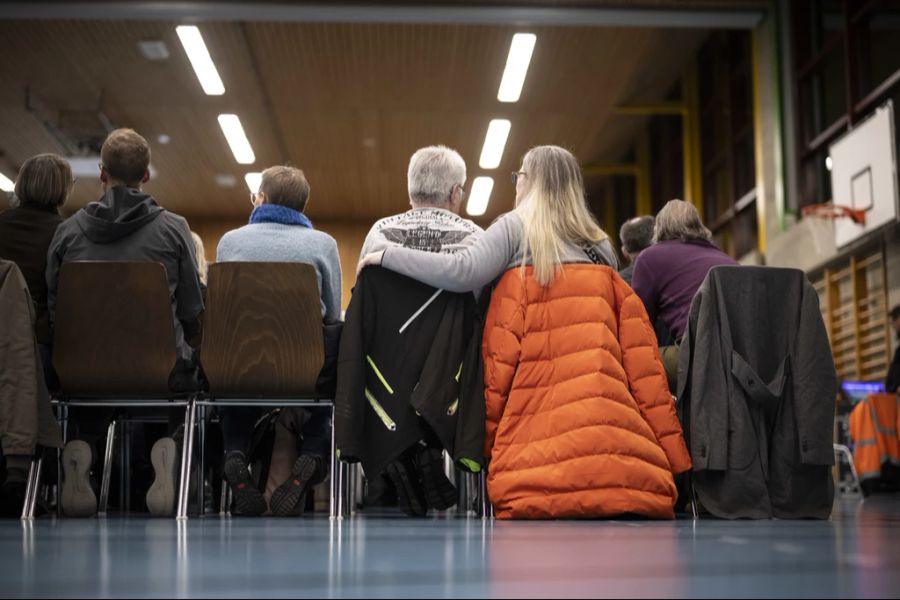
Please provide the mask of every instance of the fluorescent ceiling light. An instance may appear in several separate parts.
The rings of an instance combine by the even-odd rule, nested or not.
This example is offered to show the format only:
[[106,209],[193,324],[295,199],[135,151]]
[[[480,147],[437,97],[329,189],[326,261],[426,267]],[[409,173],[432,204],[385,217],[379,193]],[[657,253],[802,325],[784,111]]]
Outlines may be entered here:
[[261,182],[262,174],[261,172],[250,172],[246,173],[244,178],[247,185],[251,193],[258,193]]
[[469,216],[482,216],[486,211],[494,183],[493,177],[478,177],[474,179],[468,201],[466,210]]
[[498,167],[501,161],[507,139],[511,126],[510,121],[505,119],[495,119],[490,122],[481,154],[479,162],[479,166],[484,169],[494,169]]
[[0,173],[0,189],[4,192],[14,192],[14,182],[2,173]]
[[225,93],[225,89],[198,28],[194,26],[177,26],[176,32],[181,42],[204,91],[208,95],[221,95]]
[[219,124],[234,155],[236,161],[240,164],[251,164],[255,162],[255,156],[237,114],[220,114],[218,117]]
[[513,36],[508,57],[498,93],[498,100],[502,102],[515,102],[519,100],[536,41],[536,34],[518,33]]

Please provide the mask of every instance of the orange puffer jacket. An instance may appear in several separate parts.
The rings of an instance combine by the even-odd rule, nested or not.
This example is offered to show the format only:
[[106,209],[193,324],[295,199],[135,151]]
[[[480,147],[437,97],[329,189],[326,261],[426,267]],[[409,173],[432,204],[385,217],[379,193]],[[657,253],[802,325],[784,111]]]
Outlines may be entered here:
[[483,344],[486,406],[486,453],[491,459],[487,487],[498,518],[603,517],[628,513],[658,518],[673,518],[676,492],[672,474],[689,470],[691,463],[660,358],[655,335],[640,299],[612,268],[590,264],[566,264],[551,285],[544,288],[534,280],[531,267],[508,270],[495,289],[485,324]]

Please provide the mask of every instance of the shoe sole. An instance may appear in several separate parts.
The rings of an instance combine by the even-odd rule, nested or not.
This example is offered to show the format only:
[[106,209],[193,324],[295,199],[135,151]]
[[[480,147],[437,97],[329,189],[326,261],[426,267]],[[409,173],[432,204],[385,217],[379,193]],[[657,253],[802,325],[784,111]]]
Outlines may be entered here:
[[176,494],[176,474],[178,470],[178,452],[176,442],[170,438],[162,438],[153,445],[151,452],[151,461],[154,471],[154,480],[146,495],[146,504],[151,515],[161,517],[174,515]]
[[456,488],[449,480],[443,470],[441,458],[435,457],[432,451],[426,451],[419,456],[429,456],[420,462],[419,467],[423,482],[423,489],[427,505],[431,508],[438,510],[447,510],[457,503],[458,492]]
[[90,484],[90,471],[92,460],[92,452],[90,447],[85,441],[75,440],[65,446],[62,459],[64,476],[60,501],[63,514],[69,517],[88,517],[96,515],[98,506],[97,498]]
[[397,492],[399,508],[405,513],[411,516],[420,517],[426,515],[427,510],[423,502],[415,492],[408,471],[395,463],[391,463],[384,470],[394,484]]
[[316,460],[308,456],[300,456],[295,462],[288,480],[279,486],[272,494],[270,501],[270,506],[273,516],[288,516],[302,513],[306,496],[311,486],[311,481],[317,466]]
[[250,483],[240,487],[240,483],[237,483],[241,477],[240,472],[240,467],[235,464],[230,464],[226,461],[224,472],[225,478],[232,491],[234,509],[231,513],[236,516],[259,516],[265,513],[268,508],[266,500],[263,494]]

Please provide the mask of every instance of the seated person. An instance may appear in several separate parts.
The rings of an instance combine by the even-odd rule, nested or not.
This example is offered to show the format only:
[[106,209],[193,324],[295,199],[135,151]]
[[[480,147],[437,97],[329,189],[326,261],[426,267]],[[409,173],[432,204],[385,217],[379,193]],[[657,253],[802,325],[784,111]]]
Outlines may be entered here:
[[26,280],[36,313],[35,332],[42,358],[45,378],[51,390],[56,387],[50,364],[50,348],[52,341],[47,306],[47,286],[45,278],[48,248],[58,226],[64,219],[58,212],[73,191],[75,179],[69,163],[60,156],[53,154],[39,154],[25,161],[20,170],[15,185],[16,206],[0,213],[0,257],[16,263]]
[[514,177],[516,184],[516,208],[497,219],[473,245],[452,254],[414,252],[404,248],[391,248],[365,256],[358,268],[373,264],[442,289],[459,293],[476,290],[500,278],[492,293],[483,335],[485,428],[484,449],[491,455],[487,487],[498,518],[598,518],[626,514],[673,519],[676,492],[673,475],[690,469],[691,462],[641,301],[618,275],[614,249],[586,205],[580,163],[569,151],[552,145],[529,149]]
[[703,224],[695,206],[680,200],[670,200],[657,215],[654,230],[654,244],[640,253],[635,263],[632,286],[644,304],[651,322],[661,319],[671,333],[674,343],[660,348],[670,390],[674,395],[677,391],[678,359],[678,346],[685,332],[692,300],[712,267],[723,265],[737,265],[736,261],[719,249],[711,242],[712,234]]
[[[401,509],[413,516],[423,516],[428,508],[447,509],[456,503],[456,490],[444,474],[440,438],[428,420],[427,411],[411,410],[412,394],[403,394],[409,376],[421,377],[423,387],[437,376],[435,371],[426,374],[427,369],[421,361],[439,343],[444,354],[443,364],[451,364],[450,347],[459,340],[433,336],[449,294],[435,299],[435,288],[381,273],[370,277],[362,286],[377,304],[377,290],[389,288],[394,297],[386,302],[388,312],[402,314],[401,324],[424,305],[430,307],[401,338],[393,328],[388,336],[377,336],[385,359],[379,359],[372,344],[352,344],[353,331],[371,334],[376,323],[351,321],[361,301],[355,293],[349,312],[342,347],[336,405],[344,401],[351,404],[369,366],[363,365],[363,356],[390,382],[396,392],[382,402],[380,410],[393,414],[394,429],[382,440],[376,431],[358,431],[347,421],[361,422],[359,412],[342,422],[336,433],[342,454],[352,447],[373,487],[379,487],[382,473],[388,477],[395,488]],[[431,146],[419,150],[412,155],[408,169],[408,191],[411,210],[384,218],[374,224],[367,236],[362,251],[362,256],[391,247],[401,247],[435,253],[453,253],[474,243],[484,230],[459,215],[463,205],[467,166],[458,152],[443,146]],[[421,351],[413,350],[421,338],[426,342]],[[389,320],[393,315],[380,315],[379,321]],[[376,388],[367,389],[374,397],[378,395]],[[455,426],[448,422],[445,435]],[[420,382],[408,381],[410,389]],[[456,362],[450,377],[457,375]],[[363,370],[353,368],[353,364],[361,366]]]
[[[149,180],[150,147],[146,140],[132,129],[119,129],[110,133],[101,149],[100,177],[104,192],[100,200],[89,204],[59,226],[50,244],[47,266],[48,308],[51,324],[54,318],[59,272],[64,263],[75,261],[146,261],[163,263],[166,271],[171,298],[178,359],[169,382],[175,391],[196,388],[196,362],[193,350],[186,341],[197,330],[203,305],[190,230],[185,219],[161,207],[152,196],[143,192],[141,187]],[[62,496],[62,511],[69,516],[89,516],[96,512],[97,502],[87,478],[93,458],[91,446],[76,438],[68,443],[63,453],[65,474]],[[174,514],[174,483],[178,466],[176,444],[171,438],[162,438],[155,443],[151,454],[166,460],[154,460],[155,480],[146,496],[150,513],[160,516]],[[98,428],[101,435],[107,427],[97,422],[76,423],[75,428]],[[170,430],[174,432],[175,420],[170,422]]]
[[[631,286],[635,263],[639,255],[653,244],[653,237],[655,221],[654,216],[646,215],[631,219],[622,225],[620,229],[621,251],[625,258],[630,261],[629,266],[624,268],[619,271],[620,276]],[[662,319],[657,317],[654,322],[654,328],[659,346],[664,347],[673,344],[672,337]]]
[[618,274],[631,286],[635,263],[640,253],[653,244],[653,238],[655,219],[652,215],[645,215],[630,219],[623,224],[620,229],[621,252],[629,263],[627,267],[621,269]]
[[[300,262],[315,266],[320,293],[321,314],[326,323],[340,320],[341,270],[336,241],[326,233],[315,230],[305,213],[311,189],[302,171],[289,166],[274,166],[263,171],[259,191],[250,195],[253,206],[249,224],[225,234],[218,244],[216,260],[220,262],[248,261],[265,262]],[[323,410],[300,410],[302,449],[287,480],[273,492],[268,506],[263,494],[254,484],[249,474],[247,454],[255,424],[265,411],[254,407],[232,407],[221,412],[225,454],[224,473],[234,497],[234,515],[260,516],[270,507],[274,515],[285,516],[302,511],[308,489],[326,477],[330,451],[330,432],[327,412]]]

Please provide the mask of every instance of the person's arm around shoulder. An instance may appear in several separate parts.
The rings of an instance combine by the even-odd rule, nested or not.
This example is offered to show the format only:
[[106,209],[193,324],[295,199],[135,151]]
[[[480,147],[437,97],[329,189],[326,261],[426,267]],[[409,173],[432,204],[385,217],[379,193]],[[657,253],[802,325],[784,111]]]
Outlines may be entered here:
[[512,212],[496,220],[473,245],[450,254],[425,252],[404,248],[390,248],[385,251],[369,254],[359,263],[357,272],[369,265],[379,265],[437,288],[452,292],[467,292],[477,290],[488,284],[503,272],[516,252],[522,233],[520,217]]
[[342,274],[339,251],[336,240],[328,235],[329,242],[324,260],[325,267],[322,273],[322,298],[326,311],[324,317],[325,323],[332,323],[340,320],[341,312],[342,288]]

